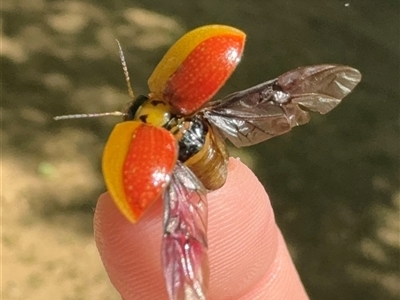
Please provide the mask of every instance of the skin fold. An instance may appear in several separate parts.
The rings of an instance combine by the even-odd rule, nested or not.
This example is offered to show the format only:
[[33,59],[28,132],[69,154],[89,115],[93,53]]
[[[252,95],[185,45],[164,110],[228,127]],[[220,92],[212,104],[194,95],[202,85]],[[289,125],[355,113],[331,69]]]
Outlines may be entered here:
[[[264,188],[252,172],[238,160],[230,158],[227,182],[221,189],[208,194],[209,218],[208,236],[209,240],[210,282],[208,298],[212,300],[229,299],[235,300],[276,299],[285,299],[300,300],[308,298],[289,254],[283,238],[275,222],[272,207]],[[163,212],[161,198],[149,209],[137,224],[130,224],[116,207],[109,194],[105,193],[99,197],[94,219],[95,238],[99,252],[111,282],[125,300],[144,299],[167,299],[161,266],[160,249],[161,245]]]

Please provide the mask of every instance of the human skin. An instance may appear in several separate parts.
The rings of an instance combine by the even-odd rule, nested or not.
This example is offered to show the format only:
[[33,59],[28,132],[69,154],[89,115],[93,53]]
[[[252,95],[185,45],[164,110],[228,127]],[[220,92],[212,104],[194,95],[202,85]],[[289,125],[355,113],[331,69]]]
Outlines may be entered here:
[[[254,300],[258,299],[279,300],[285,299],[300,300],[308,298],[289,254],[283,238],[275,222],[273,211],[267,194],[255,175],[237,159],[230,159],[227,180],[222,188],[207,195],[209,211],[209,225],[208,230],[210,273],[210,283],[208,299],[215,300],[229,299],[234,300]],[[130,224],[117,209],[109,194],[100,195],[95,213],[94,223],[96,243],[106,270],[111,282],[125,300],[140,300],[168,299],[163,281],[160,250],[161,245],[163,212],[161,200],[154,204],[138,223]]]

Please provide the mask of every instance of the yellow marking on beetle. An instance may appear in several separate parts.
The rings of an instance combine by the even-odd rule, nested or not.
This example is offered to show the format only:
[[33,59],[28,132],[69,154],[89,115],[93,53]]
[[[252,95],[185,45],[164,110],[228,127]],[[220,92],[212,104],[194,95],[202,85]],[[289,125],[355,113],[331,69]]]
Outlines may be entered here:
[[123,184],[123,168],[126,156],[128,152],[131,142],[134,137],[134,133],[137,128],[143,124],[137,121],[126,121],[128,122],[123,122],[116,125],[111,133],[109,138],[105,146],[102,159],[102,168],[106,185],[111,196],[119,209],[127,219],[133,223],[137,222],[128,203]]
[[139,108],[135,115],[134,120],[140,120],[144,122],[155,126],[160,127],[164,125],[169,121],[171,117],[171,112],[170,114],[171,109],[172,109],[170,105],[164,102],[157,100],[148,100]]

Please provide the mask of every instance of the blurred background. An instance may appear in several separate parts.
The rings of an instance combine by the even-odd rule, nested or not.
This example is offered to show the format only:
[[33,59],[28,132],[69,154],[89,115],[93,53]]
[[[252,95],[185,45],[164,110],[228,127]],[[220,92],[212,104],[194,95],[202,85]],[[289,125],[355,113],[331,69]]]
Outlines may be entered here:
[[169,46],[187,31],[204,24],[221,23],[241,28],[248,36],[245,54],[240,65],[219,96],[255,85],[300,66],[324,63],[347,64],[360,70],[364,76],[361,84],[336,109],[326,116],[314,115],[309,124],[254,147],[231,151],[232,156],[240,156],[254,171],[270,195],[278,224],[282,230],[306,289],[312,299],[399,299],[400,235],[399,152],[399,0],[309,0],[235,1],[231,0],[165,1],[158,0],[126,1],[3,0],[1,18],[1,108],[2,160],[2,289],[3,299],[120,299],[104,273],[93,239],[92,218],[97,196],[105,190],[100,165],[102,150],[107,138],[118,118],[82,119],[54,122],[51,117],[64,114],[122,110],[129,101],[115,41],[119,39],[123,47],[136,94],[146,94],[148,77]]

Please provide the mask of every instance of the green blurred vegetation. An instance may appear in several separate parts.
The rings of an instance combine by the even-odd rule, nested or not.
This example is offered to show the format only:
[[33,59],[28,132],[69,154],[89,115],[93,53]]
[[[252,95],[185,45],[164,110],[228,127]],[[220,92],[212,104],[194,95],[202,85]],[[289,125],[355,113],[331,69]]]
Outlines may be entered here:
[[288,243],[303,282],[312,299],[399,299],[399,245],[399,95],[400,72],[399,63],[399,2],[374,0],[344,2],[331,0],[281,1],[155,1],[43,1],[2,1],[1,29],[2,35],[1,95],[3,159],[19,163],[26,174],[39,178],[38,183],[25,194],[29,208],[29,222],[68,222],[65,216],[74,215],[72,228],[84,235],[91,234],[92,211],[98,194],[104,190],[99,165],[103,145],[117,119],[110,118],[54,122],[51,117],[62,114],[112,111],[124,108],[128,98],[115,42],[117,37],[123,46],[136,94],[147,93],[147,78],[166,50],[183,32],[201,25],[215,23],[229,24],[244,30],[248,36],[245,54],[239,67],[219,95],[246,88],[279,75],[298,66],[325,63],[347,64],[361,70],[363,81],[342,104],[327,116],[314,115],[310,124],[254,147],[232,152],[247,159],[269,193],[275,210],[277,221]]

